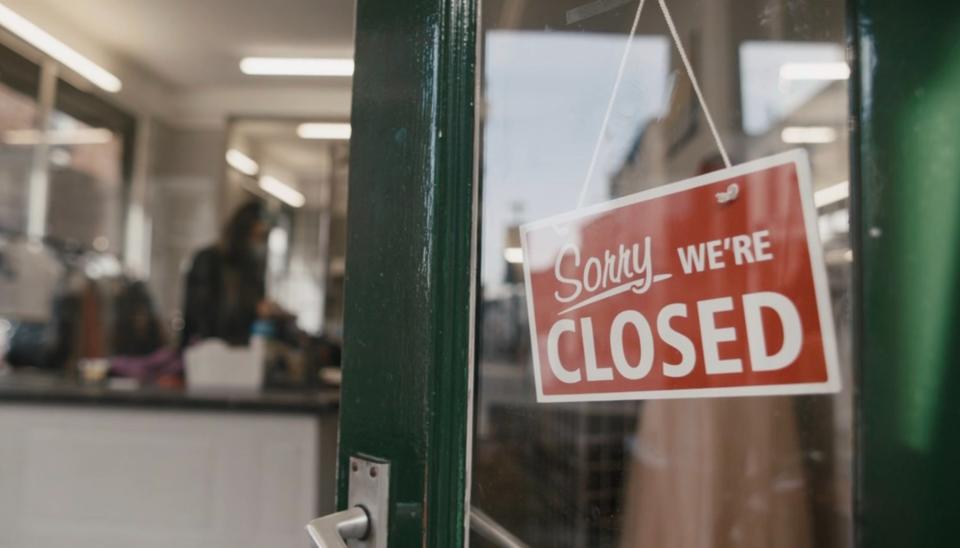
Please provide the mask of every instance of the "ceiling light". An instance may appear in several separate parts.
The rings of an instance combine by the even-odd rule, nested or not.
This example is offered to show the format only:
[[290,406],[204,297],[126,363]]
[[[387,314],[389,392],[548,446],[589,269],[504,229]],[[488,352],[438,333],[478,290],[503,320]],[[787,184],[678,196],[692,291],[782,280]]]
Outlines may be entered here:
[[99,87],[109,92],[119,92],[122,86],[121,81],[114,75],[14,12],[0,3],[0,24],[12,33],[77,73]]
[[781,66],[779,74],[781,80],[847,80],[850,75],[850,67],[844,62],[824,62],[822,63],[787,63]]
[[822,207],[847,199],[849,195],[849,181],[845,181],[817,190],[814,194],[814,201],[817,208]]
[[242,152],[236,149],[229,149],[226,153],[226,161],[230,166],[240,172],[249,176],[254,176],[258,173],[259,169],[258,163]]
[[352,131],[350,123],[303,123],[298,126],[297,131],[298,136],[305,139],[338,139],[345,140],[350,139]]
[[513,264],[518,264],[523,262],[523,252],[522,248],[518,247],[508,247],[504,249],[504,257],[507,262]]
[[781,133],[782,142],[790,144],[821,144],[834,142],[837,138],[837,132],[834,128],[823,126],[796,126],[784,128]]
[[260,188],[287,204],[296,208],[302,207],[305,203],[305,199],[304,195],[289,185],[272,176],[264,176],[259,179],[259,184]]
[[73,129],[51,130],[44,132],[33,129],[9,130],[3,133],[3,143],[10,145],[38,145],[43,140],[46,144],[55,145],[105,144],[111,142],[113,134],[110,130],[103,128],[84,128],[80,129]]
[[244,74],[253,75],[298,76],[352,76],[354,69],[354,63],[353,59],[335,58],[292,58],[270,57],[248,57],[241,60],[240,69]]

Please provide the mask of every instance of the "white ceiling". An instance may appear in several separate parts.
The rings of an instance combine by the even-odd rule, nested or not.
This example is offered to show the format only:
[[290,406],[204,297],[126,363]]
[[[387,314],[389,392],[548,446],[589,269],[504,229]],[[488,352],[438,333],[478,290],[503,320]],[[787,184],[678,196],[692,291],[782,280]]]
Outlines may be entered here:
[[[10,8],[59,35],[82,35],[130,63],[143,67],[173,87],[181,89],[249,83],[252,77],[239,73],[238,62],[244,56],[352,56],[354,4],[351,0],[3,0]],[[272,78],[271,83],[285,84]]]

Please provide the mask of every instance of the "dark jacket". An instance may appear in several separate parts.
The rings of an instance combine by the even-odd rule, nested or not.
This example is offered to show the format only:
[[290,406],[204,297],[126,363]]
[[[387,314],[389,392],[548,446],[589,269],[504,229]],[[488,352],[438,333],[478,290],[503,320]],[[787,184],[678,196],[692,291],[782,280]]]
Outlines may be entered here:
[[251,328],[257,317],[257,305],[265,297],[264,267],[263,262],[248,256],[229,257],[217,245],[200,250],[194,257],[186,282],[183,329],[181,339],[181,348],[195,341],[210,338],[219,338],[231,345],[247,345]]

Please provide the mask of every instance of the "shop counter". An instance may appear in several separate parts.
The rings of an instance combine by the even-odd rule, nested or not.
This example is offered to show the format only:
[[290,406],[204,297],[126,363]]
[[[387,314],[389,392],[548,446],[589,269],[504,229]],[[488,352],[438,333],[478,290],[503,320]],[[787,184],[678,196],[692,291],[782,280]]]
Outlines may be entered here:
[[15,547],[223,547],[310,546],[303,527],[310,519],[333,510],[339,393],[335,390],[292,392],[255,392],[195,391],[83,385],[49,376],[0,375],[0,548]]

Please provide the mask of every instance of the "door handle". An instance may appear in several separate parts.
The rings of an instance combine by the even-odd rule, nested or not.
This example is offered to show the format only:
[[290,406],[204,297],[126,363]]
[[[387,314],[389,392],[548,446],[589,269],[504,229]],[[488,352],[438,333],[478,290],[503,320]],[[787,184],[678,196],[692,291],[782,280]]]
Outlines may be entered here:
[[341,511],[314,519],[306,527],[310,536],[318,548],[347,548],[347,540],[353,540],[350,544],[353,548],[387,548],[387,540],[389,532],[389,511],[390,463],[383,460],[360,456],[352,456],[349,461],[347,510]]
[[307,526],[307,531],[318,548],[347,548],[346,540],[359,540],[365,538],[370,528],[370,519],[365,510],[359,506],[311,520]]

